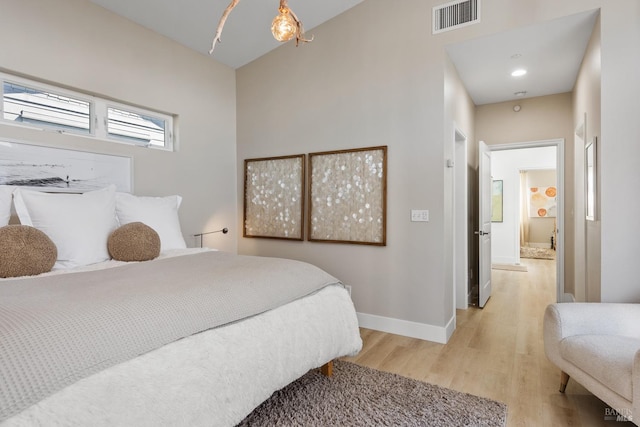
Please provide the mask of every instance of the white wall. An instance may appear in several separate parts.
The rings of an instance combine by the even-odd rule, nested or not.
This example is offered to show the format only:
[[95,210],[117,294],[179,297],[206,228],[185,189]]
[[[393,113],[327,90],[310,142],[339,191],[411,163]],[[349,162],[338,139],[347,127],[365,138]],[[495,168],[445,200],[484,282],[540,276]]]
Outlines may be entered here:
[[519,246],[520,202],[521,198],[520,191],[520,170],[543,170],[556,168],[556,147],[540,147],[533,148],[495,151],[491,152],[492,160],[491,170],[493,180],[503,180],[503,222],[493,222],[491,226],[492,238],[492,263],[514,264],[519,262]]
[[[634,255],[640,252],[640,240],[632,230],[636,230],[637,213],[640,209],[640,199],[632,197],[640,186],[640,170],[637,163],[640,158],[640,121],[637,116],[640,109],[640,79],[629,77],[629,70],[640,70],[640,55],[638,51],[640,44],[640,1],[615,1],[615,7],[603,7],[601,18],[601,51],[602,65],[601,96],[602,126],[598,151],[600,165],[601,255],[601,301],[606,302],[627,301],[640,302],[640,287],[638,283],[638,273],[635,268]],[[620,207],[620,201],[624,201],[624,208]]]
[[[0,68],[8,72],[176,115],[178,127],[178,148],[175,153],[19,127],[0,123],[0,136],[42,145],[129,156],[133,157],[134,177],[134,192],[141,195],[158,195],[179,194],[184,198],[180,213],[182,230],[188,244],[196,245],[193,234],[226,226],[236,233],[235,132],[235,74],[233,70],[112,13],[85,0],[2,0],[0,6]],[[236,238],[219,234],[207,237],[204,244],[236,252]]]
[[[388,180],[387,247],[244,239],[239,242],[240,253],[290,257],[309,261],[320,266],[353,287],[352,293],[358,312],[373,316],[369,319],[419,329],[419,336],[439,340],[446,339],[445,327],[453,316],[453,292],[452,273],[442,268],[446,261],[451,266],[451,254],[444,255],[453,234],[442,207],[451,203],[445,197],[445,175],[452,172],[445,169],[444,89],[444,50],[442,44],[425,43],[426,34],[404,38],[401,44],[390,32],[401,21],[404,28],[421,28],[423,16],[429,16],[431,6],[421,1],[407,1],[390,9],[385,1],[369,0],[314,30],[315,42],[296,48],[290,43],[238,70],[238,159],[310,152],[382,145],[388,145]],[[412,209],[430,209],[430,223],[409,222]],[[447,128],[447,150],[451,151],[452,125]],[[291,102],[283,102],[287,95],[294,97]]]
[[[601,222],[602,216],[601,199],[596,200],[596,221],[586,221],[585,202],[585,157],[584,146],[586,142],[602,135],[602,128],[601,77],[602,73],[601,42],[601,20],[598,18],[579,71],[573,94],[574,116],[574,124],[582,135],[576,135],[575,158],[575,171],[576,195],[574,207],[576,221],[575,222],[576,249],[575,254],[575,297],[577,301],[601,302],[601,231]],[[597,166],[599,182],[595,186],[602,189],[602,165],[598,162]],[[602,140],[597,145],[598,157],[602,156]]]

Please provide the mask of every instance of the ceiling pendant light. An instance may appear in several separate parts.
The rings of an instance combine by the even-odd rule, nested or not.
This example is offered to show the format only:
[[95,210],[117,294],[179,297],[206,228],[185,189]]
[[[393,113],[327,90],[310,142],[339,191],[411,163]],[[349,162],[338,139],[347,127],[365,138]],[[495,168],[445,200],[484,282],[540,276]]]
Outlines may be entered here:
[[[287,0],[280,0],[279,9],[279,14],[273,19],[271,30],[275,39],[281,42],[285,42],[290,40],[295,37],[296,39],[296,46],[301,42],[312,42],[313,36],[309,39],[305,39],[302,24],[293,11],[288,7]],[[209,53],[212,54],[217,43],[221,42],[221,34],[225,23],[230,13],[241,0],[232,0],[223,13],[218,25]]]
[[290,40],[297,35],[298,29],[297,25],[291,14],[289,8],[280,6],[279,13],[274,19],[272,23],[271,30],[274,37],[277,41],[285,42]]

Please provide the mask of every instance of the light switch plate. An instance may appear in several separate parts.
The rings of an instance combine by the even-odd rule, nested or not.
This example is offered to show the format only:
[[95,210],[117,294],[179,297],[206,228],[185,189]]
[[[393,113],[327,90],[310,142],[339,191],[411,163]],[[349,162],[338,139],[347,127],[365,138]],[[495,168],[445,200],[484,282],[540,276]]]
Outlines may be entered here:
[[411,221],[414,222],[428,222],[429,220],[429,211],[427,210],[422,210],[412,209],[411,212]]

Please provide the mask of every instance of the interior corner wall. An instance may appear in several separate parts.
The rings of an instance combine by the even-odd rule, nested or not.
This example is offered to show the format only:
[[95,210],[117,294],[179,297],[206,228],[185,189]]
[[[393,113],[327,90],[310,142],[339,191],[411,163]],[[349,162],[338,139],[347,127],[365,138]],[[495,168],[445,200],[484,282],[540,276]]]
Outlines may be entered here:
[[[445,273],[441,267],[444,263],[444,150],[442,139],[444,134],[443,47],[429,42],[429,34],[406,38],[400,43],[389,33],[394,27],[419,28],[431,9],[424,1],[410,0],[390,8],[384,0],[368,0],[309,32],[315,34],[314,42],[296,48],[291,42],[237,70],[238,140],[238,181],[242,182],[243,159],[388,145],[387,188],[387,245],[383,247],[362,245],[283,241],[245,237],[239,243],[239,253],[287,257],[307,261],[323,268],[352,287],[352,294],[361,322],[415,330],[419,337],[444,341],[445,313],[453,310],[445,300]],[[410,222],[410,209],[429,209],[430,222]],[[241,204],[243,191],[240,185],[238,192]],[[239,204],[239,224],[243,210]]]
[[[197,246],[193,234],[225,227],[237,232],[236,220],[235,149],[235,71],[85,0],[3,0],[0,9],[2,24],[0,28],[0,66],[3,71],[175,115],[178,128],[177,151],[170,152],[5,124],[0,123],[0,137],[42,145],[133,157],[134,194],[155,196],[178,194],[183,197],[180,215],[182,230],[188,245]],[[237,239],[232,236],[206,236],[204,244],[233,252],[237,251]]]

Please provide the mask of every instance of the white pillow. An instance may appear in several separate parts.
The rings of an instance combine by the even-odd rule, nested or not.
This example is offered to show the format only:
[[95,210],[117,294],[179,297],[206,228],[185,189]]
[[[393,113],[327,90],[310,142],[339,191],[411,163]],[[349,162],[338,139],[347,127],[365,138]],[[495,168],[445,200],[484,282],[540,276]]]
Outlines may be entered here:
[[55,244],[57,248],[58,256],[54,269],[63,269],[86,265],[104,261],[110,259],[107,246],[108,237],[117,225],[115,213],[115,186],[112,185],[104,189],[78,194],[47,193],[20,189],[16,189],[14,193],[14,202],[17,214],[22,224],[32,226],[44,232]]
[[11,213],[12,194],[14,190],[14,187],[0,185],[0,227],[8,225],[10,219]]
[[162,197],[142,197],[120,192],[116,194],[116,215],[120,224],[123,225],[133,222],[142,222],[156,231],[160,237],[161,245],[161,251],[186,248],[186,244],[181,231],[178,214],[178,209],[183,199],[178,195]]

